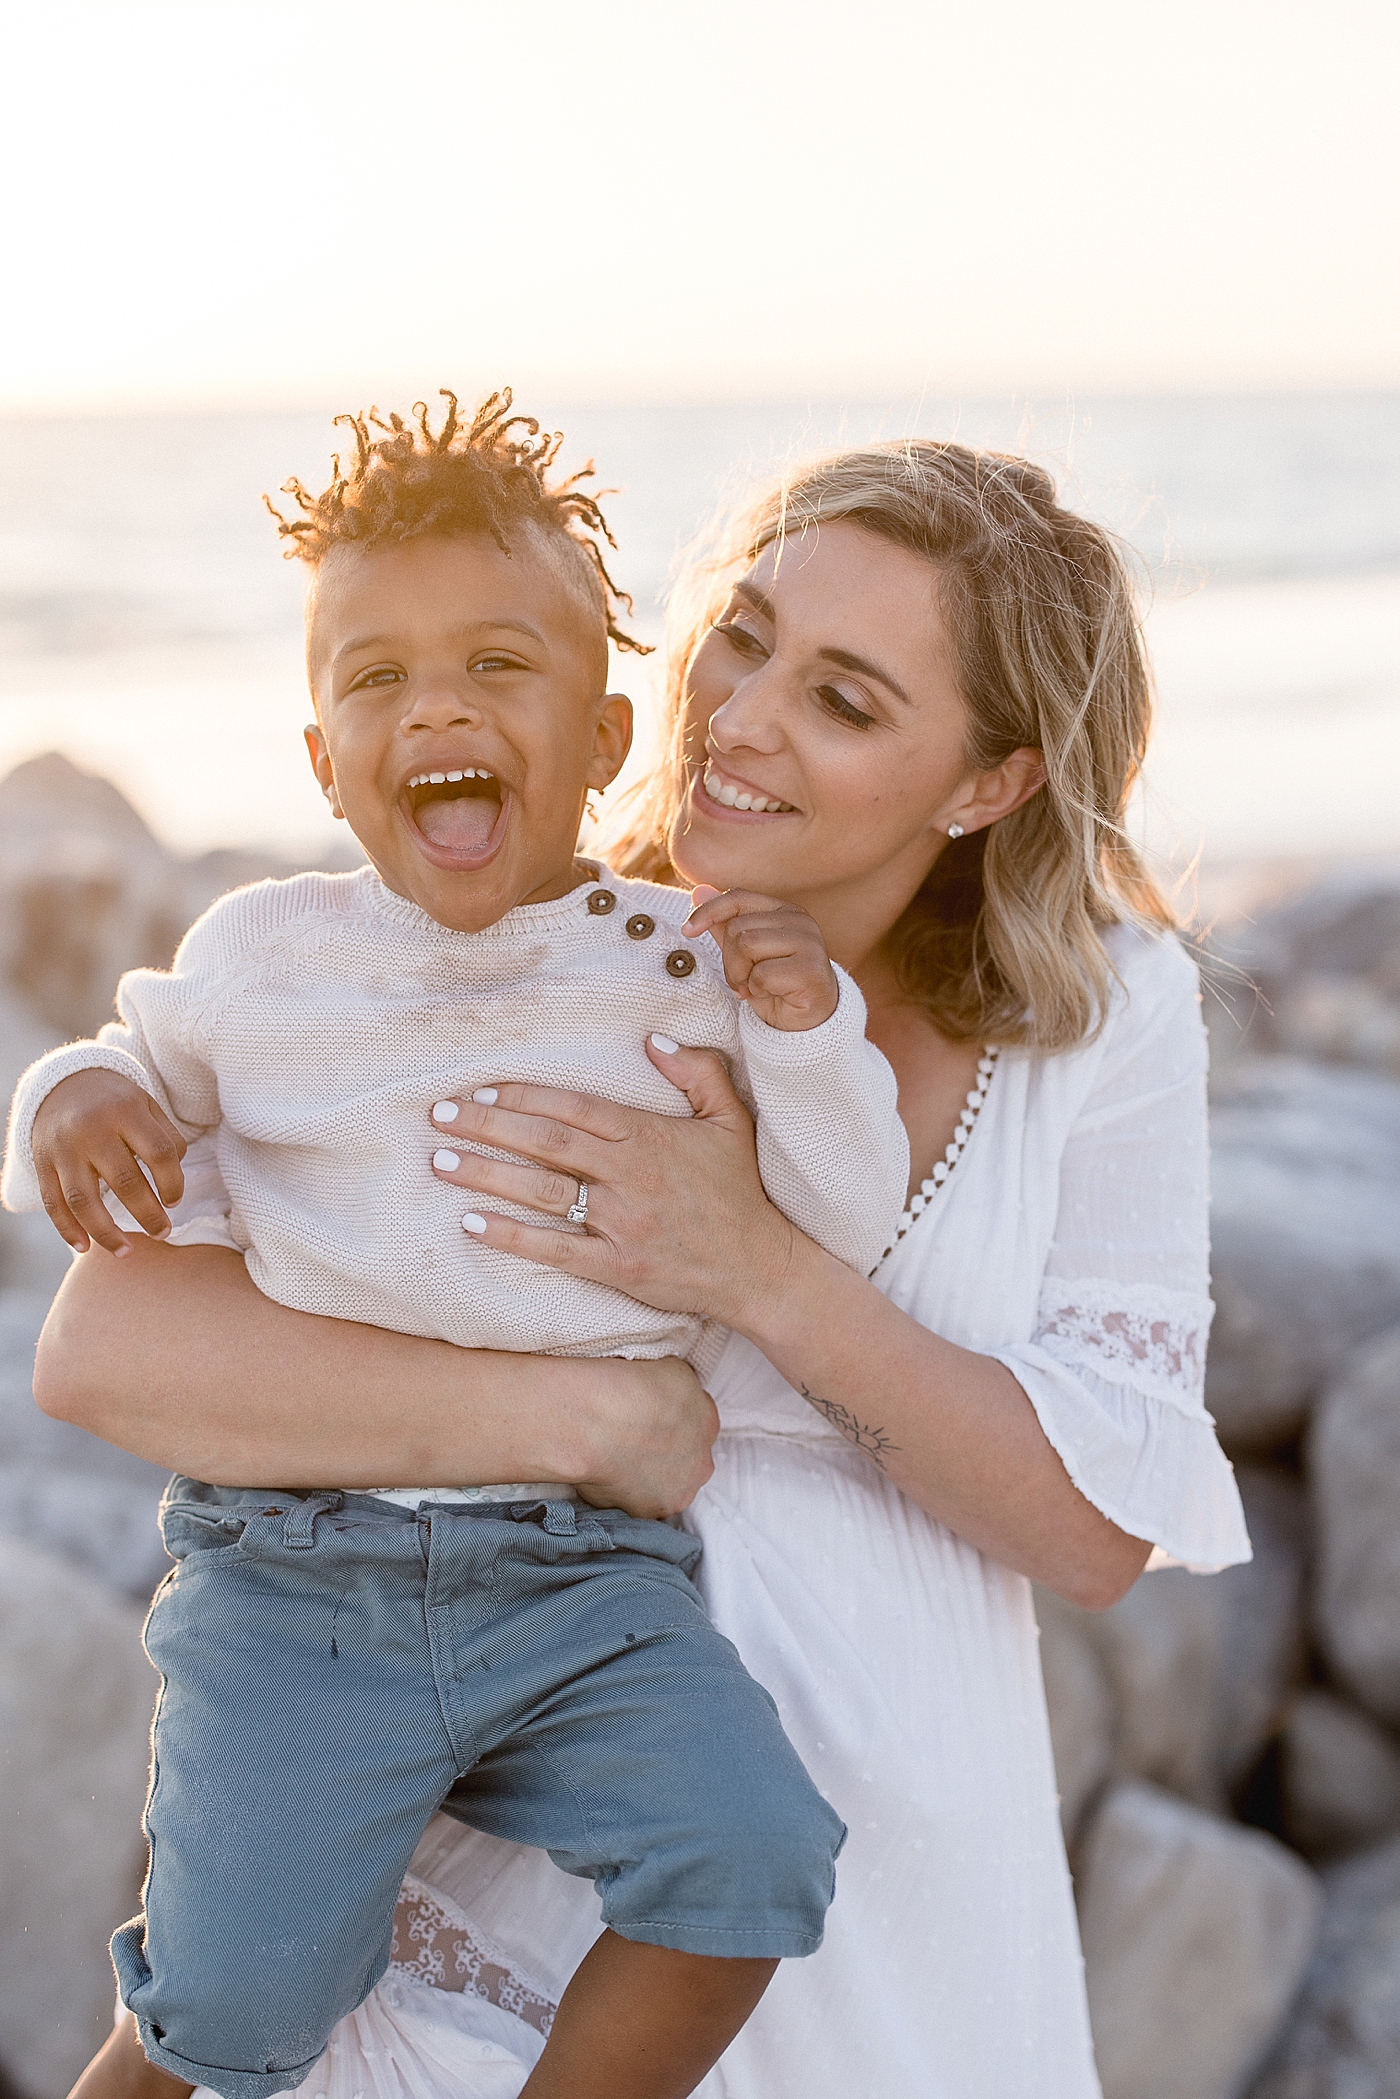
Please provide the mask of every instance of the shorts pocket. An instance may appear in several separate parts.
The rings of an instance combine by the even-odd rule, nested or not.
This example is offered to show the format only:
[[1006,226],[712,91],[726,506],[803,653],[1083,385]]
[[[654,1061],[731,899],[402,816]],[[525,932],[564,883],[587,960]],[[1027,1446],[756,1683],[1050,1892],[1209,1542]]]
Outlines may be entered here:
[[178,1562],[198,1554],[240,1551],[248,1523],[247,1516],[230,1508],[204,1507],[177,1503],[165,1505],[161,1513],[161,1532],[168,1554]]

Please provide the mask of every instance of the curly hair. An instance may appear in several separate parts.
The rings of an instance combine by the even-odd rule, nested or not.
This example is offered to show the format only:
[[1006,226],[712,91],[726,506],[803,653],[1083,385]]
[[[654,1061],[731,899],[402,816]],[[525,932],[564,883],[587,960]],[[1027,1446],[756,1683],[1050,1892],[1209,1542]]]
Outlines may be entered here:
[[513,412],[513,392],[503,387],[483,402],[468,423],[459,416],[458,396],[441,388],[448,410],[434,433],[426,402],[414,403],[412,426],[394,411],[383,417],[378,409],[335,417],[334,427],[349,426],[356,454],[348,470],[334,454],[332,482],[315,497],[293,476],[280,489],[294,500],[300,515],[286,517],[263,495],[290,557],[317,569],[335,546],[378,547],[425,539],[489,536],[508,555],[512,531],[537,530],[571,554],[610,639],[619,649],[650,653],[617,623],[620,610],[632,614],[632,599],[611,580],[600,541],[617,548],[595,496],[579,485],[595,475],[592,461],[567,478],[551,481],[550,474],[563,441],[561,432],[543,434],[536,418]]
[[986,829],[946,845],[894,932],[902,986],[948,1037],[1058,1051],[1090,1037],[1102,1023],[1112,973],[1100,929],[1124,920],[1158,931],[1174,926],[1174,915],[1124,827],[1128,803],[1140,772],[1151,722],[1151,688],[1134,588],[1122,550],[1104,529],[1060,506],[1052,478],[1025,459],[922,439],[853,450],[802,467],[748,506],[683,578],[672,608],[674,642],[669,673],[670,759],[630,802],[624,827],[607,857],[617,871],[675,882],[668,851],[686,773],[685,712],[691,662],[738,576],[769,546],[836,520],[849,521],[927,560],[936,572],[968,720],[966,760],[976,770],[992,769],[1020,747],[1043,752],[1047,778],[1028,802]]

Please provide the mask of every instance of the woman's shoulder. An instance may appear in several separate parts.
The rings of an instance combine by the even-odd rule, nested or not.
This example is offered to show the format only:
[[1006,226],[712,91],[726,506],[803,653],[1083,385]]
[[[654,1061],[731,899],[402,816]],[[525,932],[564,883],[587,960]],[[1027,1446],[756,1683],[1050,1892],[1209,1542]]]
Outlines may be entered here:
[[1188,1005],[1200,1000],[1198,964],[1175,933],[1125,921],[1102,929],[1101,940],[1114,974],[1119,1006],[1151,1001]]
[[1113,973],[1104,1025],[1099,1038],[1110,1061],[1158,1037],[1204,1044],[1199,965],[1176,933],[1123,922],[1103,930],[1103,945]]

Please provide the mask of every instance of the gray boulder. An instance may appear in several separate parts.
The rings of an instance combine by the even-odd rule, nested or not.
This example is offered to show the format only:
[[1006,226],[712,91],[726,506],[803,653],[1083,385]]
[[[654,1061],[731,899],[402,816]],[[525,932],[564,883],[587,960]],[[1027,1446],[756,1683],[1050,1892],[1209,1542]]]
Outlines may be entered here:
[[1132,1782],[1113,1789],[1097,1813],[1084,1846],[1079,1875],[1079,1900],[1090,2014],[1104,2099],[1235,2099],[1278,2030],[1312,1953],[1322,1906],[1320,1888],[1311,1870],[1274,1839],[1208,1814],[1150,1786]]
[[1223,957],[1242,974],[1234,980],[1231,1001],[1254,1049],[1367,1066],[1400,1077],[1400,868],[1336,870],[1302,893],[1262,912],[1253,924],[1224,942]]
[[115,1989],[106,1943],[114,1927],[137,1909],[146,1849],[140,1827],[156,1679],[140,1645],[141,1614],[62,1562],[11,1539],[0,1538],[0,1765],[4,1768],[6,1813],[0,1824],[0,2063],[25,2099],[52,2099],[67,2088],[110,2029]]
[[1225,1073],[1214,1092],[1212,1115],[1212,1270],[1217,1309],[1207,1368],[1206,1398],[1231,1454],[1264,1453],[1298,1434],[1313,1396],[1353,1349],[1400,1319],[1400,1083],[1381,1075],[1278,1058],[1242,1059]]
[[1241,1464],[1236,1472],[1254,1556],[1248,1563],[1197,1581],[1215,1618],[1220,1641],[1214,1701],[1216,1766],[1228,1790],[1236,1789],[1285,1722],[1306,1670],[1305,1590],[1310,1554],[1310,1512],[1306,1490],[1299,1481],[1260,1464]]
[[1335,1675],[1371,1712],[1390,1724],[1400,1723],[1400,1331],[1400,1326],[1355,1354],[1319,1404],[1309,1440],[1310,1471],[1318,1538],[1317,1621],[1322,1644]]
[[1400,1744],[1355,1706],[1325,1690],[1308,1690],[1297,1701],[1282,1737],[1281,1780],[1288,1838],[1303,1853],[1315,1859],[1353,1851],[1400,1832]]
[[1036,1591],[1042,1660],[1066,1839],[1073,1844],[1085,1809],[1107,1777],[1148,1779],[1204,1807],[1221,1808],[1283,1725],[1305,1668],[1302,1599],[1307,1553],[1307,1501],[1298,1482],[1260,1466],[1243,1466],[1238,1478],[1255,1553],[1253,1562],[1204,1578],[1176,1568],[1143,1575],[1120,1603],[1103,1612],[1082,1611],[1049,1592]]
[[1400,2099],[1400,1838],[1329,1871],[1324,1878],[1326,1909],[1317,1948],[1302,1991],[1261,2076],[1251,2089],[1250,2099]]

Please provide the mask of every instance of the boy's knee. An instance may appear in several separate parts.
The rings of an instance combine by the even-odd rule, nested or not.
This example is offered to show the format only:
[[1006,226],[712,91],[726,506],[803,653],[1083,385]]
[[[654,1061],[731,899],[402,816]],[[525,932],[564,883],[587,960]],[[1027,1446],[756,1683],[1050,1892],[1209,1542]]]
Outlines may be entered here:
[[190,1959],[178,1973],[153,1974],[145,1956],[143,1921],[138,1918],[117,1933],[111,1945],[122,2001],[135,2017],[148,2062],[171,2078],[211,2088],[225,2099],[262,2099],[300,2085],[322,2055],[334,2025],[363,1993],[317,1987],[315,1964],[294,1959],[255,1962],[251,1952],[245,1968],[232,1959]]

